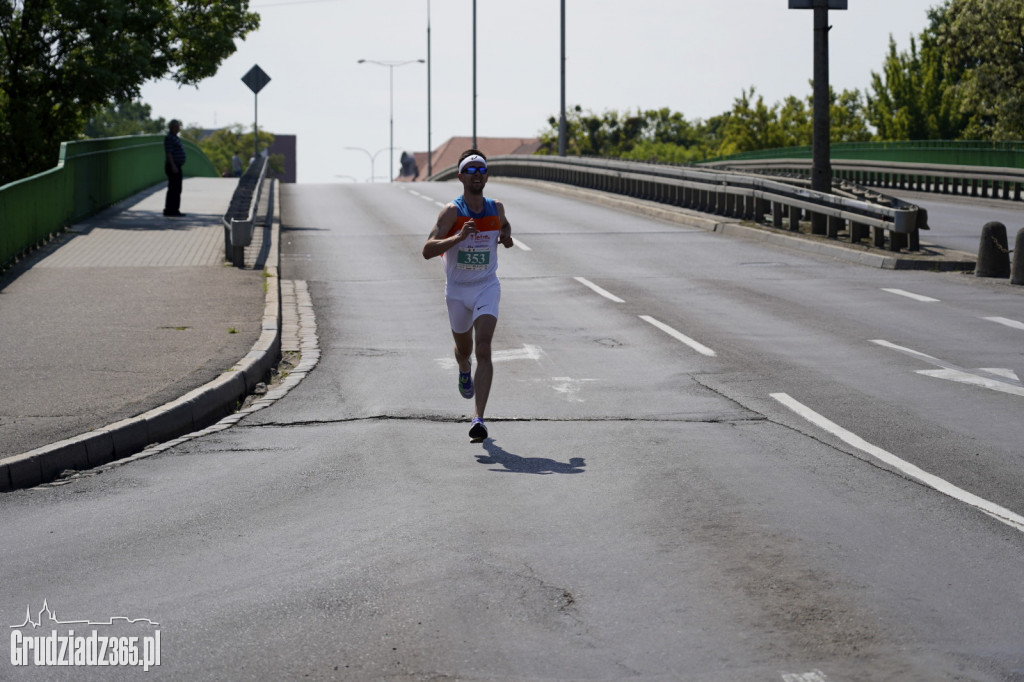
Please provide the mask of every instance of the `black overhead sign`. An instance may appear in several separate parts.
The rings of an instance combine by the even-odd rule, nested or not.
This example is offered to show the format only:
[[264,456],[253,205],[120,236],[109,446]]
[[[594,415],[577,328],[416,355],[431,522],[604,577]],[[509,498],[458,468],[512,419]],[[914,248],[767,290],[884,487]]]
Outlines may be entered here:
[[[789,9],[814,9],[816,4],[823,0],[789,0]],[[834,10],[848,10],[848,0],[827,0],[827,9]]]

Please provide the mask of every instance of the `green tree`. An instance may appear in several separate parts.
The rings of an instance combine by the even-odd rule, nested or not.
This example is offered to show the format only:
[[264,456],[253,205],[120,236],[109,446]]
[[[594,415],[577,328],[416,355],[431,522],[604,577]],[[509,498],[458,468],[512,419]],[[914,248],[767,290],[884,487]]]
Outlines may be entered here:
[[[830,89],[830,140],[835,143],[852,142],[864,142],[872,139],[872,134],[867,121],[864,98],[859,90],[845,90],[838,95]],[[814,100],[812,95],[808,101]]]
[[813,138],[813,96],[809,96],[806,100],[793,96],[788,96],[778,109],[778,122],[783,146],[787,147],[796,146],[808,146],[812,144]]
[[[656,156],[665,156],[670,146],[688,148],[698,144],[701,136],[697,128],[680,113],[664,108],[656,110],[625,112],[610,110],[600,114],[585,111],[578,105],[567,110],[567,153],[571,155],[624,157],[629,158],[652,158]],[[556,154],[558,149],[558,119],[551,116],[548,120],[549,128],[540,132],[541,147],[539,154]],[[672,153],[673,159],[679,155]]]
[[922,32],[917,40],[911,39],[909,51],[898,52],[895,41],[890,36],[889,51],[880,73],[872,72],[871,92],[867,97],[866,116],[876,132],[876,140],[893,140],[956,139],[962,135],[968,118],[962,113],[963,105],[957,87],[965,69],[955,66],[945,55],[939,40],[948,30],[948,6],[940,6],[929,11],[930,25]]
[[[247,167],[254,150],[253,135],[251,131],[246,133],[241,123],[214,131],[212,134],[204,137],[201,129],[194,127],[185,128],[180,135],[195,142],[213,163],[222,176],[230,176],[232,169],[231,159],[237,151],[242,160],[243,168]],[[279,154],[270,155],[270,171],[277,173],[284,173],[284,156]],[[262,129],[259,133],[259,149],[265,150],[273,143],[274,135]]]
[[259,15],[248,11],[248,0],[77,0],[0,0],[0,185],[54,166],[61,141],[78,138],[88,119],[105,103],[134,100],[145,82],[166,76],[183,85],[195,84],[216,72],[219,64],[235,50],[235,42],[259,26]]
[[733,108],[728,114],[723,133],[723,137],[718,151],[718,155],[727,155],[749,151],[784,146],[785,139],[779,122],[778,105],[768,106],[764,103],[763,96],[757,95],[753,86],[749,91],[743,90],[740,96],[734,100]]
[[963,76],[953,86],[959,99],[960,111],[968,120],[963,136],[970,139],[989,139],[993,140],[1024,139],[1024,4],[1019,0],[950,0],[945,10],[944,20],[938,27],[937,46],[944,51],[946,69]]
[[151,119],[151,106],[138,101],[128,102],[110,103],[100,108],[87,122],[83,133],[86,138],[98,138],[160,133],[166,130],[167,124],[163,118]]

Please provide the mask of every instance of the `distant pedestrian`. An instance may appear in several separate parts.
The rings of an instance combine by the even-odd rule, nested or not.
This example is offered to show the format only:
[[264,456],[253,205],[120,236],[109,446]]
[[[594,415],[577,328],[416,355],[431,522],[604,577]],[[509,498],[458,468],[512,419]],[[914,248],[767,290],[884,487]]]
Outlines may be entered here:
[[242,161],[239,155],[238,151],[235,151],[231,161],[232,161],[232,168],[234,177],[241,177],[243,170]]
[[180,212],[180,198],[182,190],[183,176],[183,166],[186,161],[186,152],[182,143],[178,136],[180,129],[180,121],[175,119],[170,121],[168,128],[169,131],[164,140],[165,158],[165,173],[168,179],[168,183],[164,210],[163,215],[169,217],[182,217],[186,214]]

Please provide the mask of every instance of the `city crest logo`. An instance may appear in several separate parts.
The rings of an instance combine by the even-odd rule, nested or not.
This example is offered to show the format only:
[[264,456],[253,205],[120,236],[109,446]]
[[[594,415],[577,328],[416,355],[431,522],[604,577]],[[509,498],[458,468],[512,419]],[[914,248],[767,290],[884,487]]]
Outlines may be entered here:
[[[105,621],[95,621],[86,619],[60,620],[45,600],[33,619],[31,605],[26,606],[24,622],[11,626],[10,664],[14,666],[63,666],[68,667],[125,666],[141,667],[147,673],[151,667],[160,666],[161,648],[159,624],[147,618],[110,617]],[[140,627],[142,634],[121,636],[101,634],[95,627]],[[49,628],[49,633],[33,635],[32,631]]]

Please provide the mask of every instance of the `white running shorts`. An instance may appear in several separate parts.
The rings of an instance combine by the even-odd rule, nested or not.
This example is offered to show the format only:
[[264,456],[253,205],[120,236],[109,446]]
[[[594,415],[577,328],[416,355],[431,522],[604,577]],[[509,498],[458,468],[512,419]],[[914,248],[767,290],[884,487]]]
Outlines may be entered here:
[[451,328],[455,333],[465,333],[471,329],[476,319],[482,315],[490,315],[497,318],[500,298],[500,282],[496,278],[482,285],[470,286],[447,286],[446,291],[446,302],[448,309]]

